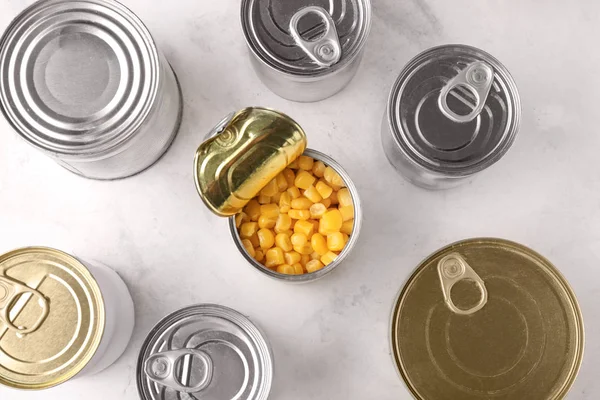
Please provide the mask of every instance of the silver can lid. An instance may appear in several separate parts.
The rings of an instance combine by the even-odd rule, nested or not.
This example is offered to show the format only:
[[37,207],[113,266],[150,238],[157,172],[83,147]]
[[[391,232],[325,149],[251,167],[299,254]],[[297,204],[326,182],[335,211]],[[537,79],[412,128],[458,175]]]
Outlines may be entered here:
[[156,47],[146,27],[130,10],[114,0],[43,0],[35,3],[17,16],[5,31],[0,42],[0,104],[5,117],[23,137],[36,146],[53,153],[67,155],[97,155],[122,144],[138,129],[150,111],[157,93],[159,74],[159,59]]
[[270,347],[263,334],[250,320],[234,310],[219,305],[203,304],[189,307],[175,312],[165,318],[154,327],[147,337],[140,352],[137,368],[137,384],[140,398],[144,400],[178,400],[184,398],[190,398],[224,400],[230,399],[261,400],[267,399],[271,387],[273,371],[273,361]]
[[266,64],[279,71],[295,75],[307,75],[311,76],[331,73],[347,64],[358,56],[367,39],[371,22],[371,0],[243,0],[241,10],[242,27],[248,44],[252,52]]
[[501,158],[513,143],[520,124],[521,110],[520,99],[515,82],[505,67],[496,59],[484,51],[466,45],[446,45],[427,50],[411,60],[401,73],[392,89],[388,105],[388,120],[400,149],[413,161],[424,168],[454,177],[469,176],[486,168]]

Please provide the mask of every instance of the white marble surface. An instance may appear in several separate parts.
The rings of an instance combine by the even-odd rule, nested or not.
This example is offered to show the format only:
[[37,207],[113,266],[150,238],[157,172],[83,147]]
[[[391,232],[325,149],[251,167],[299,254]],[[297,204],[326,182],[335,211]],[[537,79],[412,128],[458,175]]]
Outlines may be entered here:
[[[135,368],[137,352],[148,330],[167,313],[188,304],[210,302],[228,305],[250,316],[267,334],[273,346],[276,364],[272,399],[411,399],[392,364],[387,338],[390,307],[399,288],[419,261],[441,246],[463,238],[486,235],[508,238],[530,246],[550,258],[562,271],[576,291],[585,316],[587,340],[584,364],[568,399],[598,399],[600,355],[600,194],[598,108],[600,101],[600,27],[600,2],[593,0],[482,0],[374,0],[373,26],[362,67],[347,90],[318,104],[298,104],[275,97],[257,79],[249,64],[239,22],[239,0],[186,0],[170,1],[124,0],[146,23],[178,73],[184,91],[185,112],[182,130],[170,151],[157,165],[139,176],[116,182],[95,182],[72,175],[18,139],[3,119],[0,123],[0,251],[39,243],[72,251],[84,258],[98,259],[116,269],[129,285],[137,308],[136,327],[131,345],[115,365],[95,377],[78,379],[43,393],[25,393],[0,388],[0,399],[136,399]],[[316,283],[293,287],[269,280],[247,266],[232,244],[226,222],[209,213],[195,192],[192,173],[193,154],[205,132],[227,112],[250,105],[270,106],[291,114],[307,130],[311,147],[328,153],[348,169],[362,196],[365,217],[361,238],[350,259],[330,276]],[[380,145],[379,129],[388,91],[403,65],[420,50],[447,42],[463,42],[486,49],[500,59],[515,76],[523,101],[523,124],[515,145],[502,161],[463,187],[444,192],[423,191],[404,182],[386,161]],[[0,6],[1,29],[31,0],[3,0]]]

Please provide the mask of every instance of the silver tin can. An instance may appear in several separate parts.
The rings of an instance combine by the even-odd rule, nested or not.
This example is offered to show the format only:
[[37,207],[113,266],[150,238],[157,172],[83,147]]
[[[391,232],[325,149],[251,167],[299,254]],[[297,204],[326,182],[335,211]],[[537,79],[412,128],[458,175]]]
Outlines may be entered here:
[[401,73],[391,91],[381,130],[384,151],[390,163],[413,184],[430,189],[441,189],[453,187],[498,161],[511,146],[518,131],[521,118],[521,103],[515,82],[507,70],[498,60],[482,50],[463,45],[446,45],[427,50],[411,60]]
[[299,0],[295,1],[279,0],[242,0],[241,13],[242,28],[250,51],[252,64],[261,81],[274,93],[284,98],[295,101],[310,102],[321,100],[331,96],[343,89],[351,80],[358,69],[371,25],[371,0]]
[[117,179],[133,175],[149,167],[165,153],[174,139],[180,123],[182,107],[181,95],[175,75],[165,58],[157,48],[147,28],[130,10],[114,0],[42,0],[25,9],[9,26],[0,40],[0,107],[7,120],[22,137],[66,168],[85,177],[96,179]]
[[354,206],[354,224],[349,239],[344,248],[335,260],[321,269],[317,271],[300,275],[291,275],[279,273],[268,268],[263,265],[251,256],[245,249],[236,227],[235,216],[229,218],[229,226],[232,237],[236,246],[245,259],[250,264],[257,270],[271,278],[289,283],[305,283],[315,281],[330,273],[342,263],[350,253],[357,243],[362,223],[362,207],[357,189],[347,172],[334,160],[330,157],[320,152],[307,148],[303,154],[322,162],[335,170],[343,179],[351,195]]
[[140,351],[137,366],[137,384],[140,400],[214,399],[264,400],[268,398],[273,378],[273,358],[271,348],[262,332],[247,318],[238,312],[223,306],[210,304],[201,304],[179,310],[162,319],[149,333]]

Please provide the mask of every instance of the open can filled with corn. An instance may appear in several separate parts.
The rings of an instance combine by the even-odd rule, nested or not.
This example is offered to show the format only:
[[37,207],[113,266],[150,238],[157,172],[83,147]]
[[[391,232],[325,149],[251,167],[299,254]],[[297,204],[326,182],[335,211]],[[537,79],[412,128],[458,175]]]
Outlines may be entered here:
[[339,164],[325,154],[306,148],[306,135],[297,123],[284,114],[264,108],[247,108],[226,118],[211,132],[211,138],[200,146],[195,156],[195,177],[197,189],[206,205],[218,215],[229,217],[230,230],[235,243],[245,259],[259,271],[273,278],[291,282],[306,282],[315,280],[330,272],[345,259],[357,241],[362,215],[357,190],[347,174]]

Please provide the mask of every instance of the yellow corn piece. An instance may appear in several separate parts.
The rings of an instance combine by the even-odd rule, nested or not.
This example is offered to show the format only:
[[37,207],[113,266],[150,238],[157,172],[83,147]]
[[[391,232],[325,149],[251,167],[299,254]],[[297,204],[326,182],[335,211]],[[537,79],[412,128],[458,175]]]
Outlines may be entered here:
[[342,215],[340,211],[336,209],[325,212],[320,221],[319,231],[326,232],[327,234],[337,232],[339,232],[342,225],[343,221]]
[[271,198],[269,196],[265,196],[261,194],[257,197],[258,201],[259,204],[264,205],[268,204],[271,202]]
[[308,273],[316,272],[324,267],[323,263],[319,260],[310,260],[306,265],[306,269]]
[[327,241],[323,235],[319,233],[316,233],[312,235],[311,240],[311,245],[315,252],[316,252],[321,256],[326,254],[329,250],[327,246]]
[[313,165],[312,172],[316,177],[321,178],[324,176],[324,172],[326,167],[324,163],[320,161],[316,161]]
[[324,204],[320,203],[315,203],[309,208],[311,218],[315,219],[319,219],[326,213],[327,209]]
[[338,204],[338,196],[336,191],[333,191],[329,198],[330,202],[331,200],[331,205],[335,205]]
[[321,181],[318,181],[315,187],[319,194],[323,199],[326,199],[330,197],[333,192],[333,189],[323,181],[319,180]]
[[310,256],[312,260],[319,260],[321,256],[322,255],[319,255],[316,251],[312,253],[311,252]]
[[292,264],[292,266],[294,268],[294,272],[296,275],[300,275],[304,273],[304,269],[300,263],[296,263]]
[[261,250],[255,250],[255,254],[254,257],[256,261],[261,262],[264,260],[264,252]]
[[351,235],[352,233],[353,228],[354,224],[354,219],[353,219],[343,222],[340,232],[345,233],[343,234]]
[[312,174],[306,171],[302,170],[300,170],[297,175],[295,181],[295,186],[301,189],[305,190],[309,187],[315,183],[316,179]]
[[270,229],[274,227],[276,223],[277,219],[277,218],[268,217],[264,215],[259,216],[258,225],[260,229],[265,228]]
[[351,195],[348,189],[346,188],[342,188],[337,192],[337,196],[340,207],[351,206],[353,205],[353,203]]
[[275,204],[265,204],[260,207],[261,216],[262,215],[263,215],[270,218],[275,218],[275,219],[279,216],[280,212],[279,207]]
[[251,242],[247,239],[243,239],[242,242],[242,244],[246,251],[251,257],[255,257],[256,254],[255,253],[254,247],[253,247]]
[[254,247],[256,248],[259,247],[260,243],[257,233],[254,233],[249,239],[253,246]]
[[279,204],[282,193],[283,192],[277,192],[275,195],[271,196],[271,203]]
[[259,240],[259,244],[262,249],[265,250],[269,249],[274,246],[275,240],[273,233],[270,229],[260,229],[257,233]]
[[279,190],[276,182],[273,178],[260,192],[261,195],[270,197],[276,194]]
[[340,205],[339,210],[342,216],[342,218],[344,222],[354,218],[354,207],[353,205],[349,205],[347,206],[341,206]]
[[287,189],[287,193],[290,195],[290,199],[296,199],[300,197],[301,195],[301,194],[298,188],[294,186],[292,186]]
[[289,216],[294,219],[299,220],[306,220],[310,219],[310,211],[306,209],[305,210],[301,210],[291,209],[288,213]]
[[301,246],[294,246],[293,248],[294,250],[302,255],[309,255],[313,253],[314,251],[311,246],[310,243],[306,243],[305,245]]
[[238,228],[239,229],[242,223],[243,222],[247,222],[249,219],[248,215],[242,211],[242,212],[239,213],[235,215],[235,220],[236,228]]
[[276,235],[275,239],[275,243],[277,247],[281,248],[284,252],[288,252],[292,250],[293,248],[290,237],[288,236],[284,233],[280,233]]
[[299,169],[307,171],[312,171],[313,166],[314,164],[314,160],[312,157],[301,155],[298,159],[298,165]]
[[266,251],[265,255],[266,259],[265,265],[269,268],[273,268],[279,265],[284,264],[284,254],[282,249],[277,247],[273,247]]
[[291,200],[290,196],[288,192],[283,192],[280,197],[279,202],[280,213],[288,213],[291,208]]
[[344,240],[344,242],[346,245],[349,240],[349,235],[344,233],[342,233]]
[[245,222],[247,223],[243,223],[240,227],[240,231],[239,232],[242,239],[248,238],[250,237],[257,232],[258,228],[258,226],[257,222]]
[[326,167],[325,171],[324,172],[324,179],[331,185],[340,187],[344,187],[345,183],[339,174],[331,167]]
[[322,197],[315,187],[311,185],[309,188],[304,191],[303,195],[313,203],[321,202],[322,198]]
[[308,241],[307,236],[302,233],[294,233],[291,238],[291,242],[294,247],[301,247],[308,243]]
[[298,159],[295,160],[289,164],[288,163],[288,168],[293,169],[298,169]]
[[292,224],[292,220],[290,216],[286,214],[280,214],[277,219],[276,222],[275,227],[274,229],[276,233],[282,233],[288,230],[290,230]]
[[343,234],[340,232],[334,232],[336,233],[329,234],[327,237],[327,246],[329,250],[334,251],[340,251],[344,248],[345,244]]
[[277,265],[276,271],[279,273],[284,274],[293,275],[295,274],[295,270],[294,269],[291,265],[287,264],[283,264],[278,266]]
[[331,205],[331,199],[329,198],[325,198],[321,201],[321,205],[322,204],[327,208],[329,208]]
[[330,251],[329,252],[322,256],[320,261],[325,265],[327,265],[334,261],[337,257],[337,254],[334,253]]
[[313,226],[313,231],[311,232],[318,232],[319,228],[319,222],[320,221],[311,219],[307,221],[310,222]]
[[283,172],[279,174],[278,174],[275,179],[279,192],[281,192],[285,191],[288,187],[288,182],[283,173]]
[[301,210],[308,210],[311,206],[313,203],[311,200],[305,197],[302,197],[291,200],[291,207],[292,209]]
[[251,199],[244,208],[244,212],[247,214],[251,221],[258,221],[260,214],[260,205],[256,199]]
[[301,260],[300,262],[303,267],[306,267],[306,265],[311,259],[309,254],[302,254],[301,256]]
[[294,226],[294,232],[303,234],[306,238],[310,237],[313,233],[314,229],[314,226],[310,221],[298,220]]
[[285,263],[292,265],[296,263],[299,263],[301,259],[301,255],[298,253],[294,251],[289,251],[291,252],[286,252],[284,255]]
[[288,188],[293,186],[294,184],[295,178],[295,174],[291,169],[287,168],[282,172],[282,173],[287,182]]

